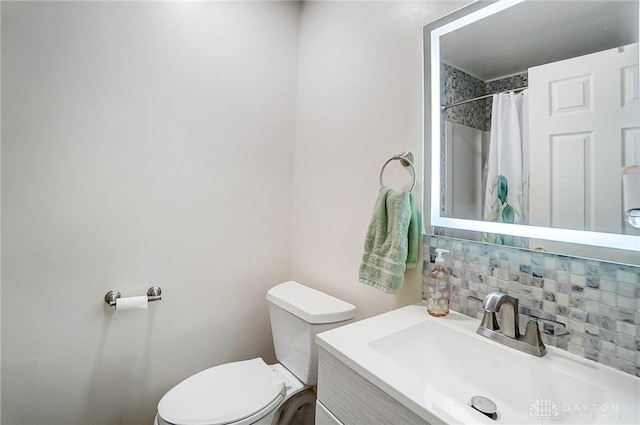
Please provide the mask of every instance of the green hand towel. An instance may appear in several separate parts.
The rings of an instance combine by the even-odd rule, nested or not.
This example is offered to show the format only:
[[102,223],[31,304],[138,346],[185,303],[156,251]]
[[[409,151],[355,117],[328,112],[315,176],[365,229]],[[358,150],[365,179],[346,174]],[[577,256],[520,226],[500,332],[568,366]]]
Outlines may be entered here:
[[406,269],[412,269],[417,266],[420,252],[420,239],[422,232],[422,220],[420,214],[415,207],[413,195],[411,192],[409,195],[410,202],[411,216],[408,231],[408,251],[406,265]]
[[359,281],[379,289],[387,293],[396,294],[400,289],[403,283],[405,269],[416,267],[419,254],[420,220],[413,201],[413,193],[406,191],[399,192],[383,186],[380,190],[374,209],[365,240],[364,252],[359,272]]

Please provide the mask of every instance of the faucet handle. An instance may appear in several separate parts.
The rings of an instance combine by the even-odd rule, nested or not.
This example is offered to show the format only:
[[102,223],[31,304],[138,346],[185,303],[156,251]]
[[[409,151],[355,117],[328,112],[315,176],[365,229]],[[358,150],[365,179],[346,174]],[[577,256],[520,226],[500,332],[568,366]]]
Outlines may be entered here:
[[562,328],[566,329],[566,324],[563,323],[555,320],[542,318],[532,314],[527,315],[532,319],[534,319],[539,322],[553,326],[555,328]]
[[538,352],[537,356],[543,356],[546,352],[546,347],[543,342],[539,330],[538,323],[536,319],[533,318],[528,321],[526,328],[525,333],[522,339],[524,342],[535,347]]

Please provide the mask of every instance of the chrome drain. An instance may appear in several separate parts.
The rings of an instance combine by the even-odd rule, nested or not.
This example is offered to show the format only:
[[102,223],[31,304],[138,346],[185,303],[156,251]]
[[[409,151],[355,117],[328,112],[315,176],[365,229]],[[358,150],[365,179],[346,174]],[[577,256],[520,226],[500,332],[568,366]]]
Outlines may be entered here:
[[471,398],[471,407],[483,414],[494,420],[498,419],[497,418],[497,406],[493,401],[486,397],[482,396],[475,396]]

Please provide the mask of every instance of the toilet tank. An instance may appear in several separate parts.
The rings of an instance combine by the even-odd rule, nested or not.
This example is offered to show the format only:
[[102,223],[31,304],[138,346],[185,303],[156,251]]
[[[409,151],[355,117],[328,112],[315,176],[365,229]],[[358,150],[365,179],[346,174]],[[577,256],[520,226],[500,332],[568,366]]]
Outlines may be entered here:
[[306,385],[315,385],[317,378],[318,348],[315,342],[315,334],[346,324],[355,316],[356,307],[353,305],[326,294],[293,281],[289,281],[275,286],[267,292],[271,324],[275,351],[278,361]]

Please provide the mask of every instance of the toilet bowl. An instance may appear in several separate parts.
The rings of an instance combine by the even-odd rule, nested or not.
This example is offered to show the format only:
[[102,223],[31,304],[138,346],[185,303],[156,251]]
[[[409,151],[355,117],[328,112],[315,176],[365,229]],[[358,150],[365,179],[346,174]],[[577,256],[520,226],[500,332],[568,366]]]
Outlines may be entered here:
[[355,306],[296,282],[290,281],[275,286],[267,292],[275,352],[279,363],[268,365],[261,358],[257,358],[218,365],[195,374],[179,383],[165,394],[159,402],[154,425],[297,425],[303,413],[313,414],[315,407],[315,394],[311,388],[317,381],[317,348],[315,341],[315,334],[349,323],[355,314]]

